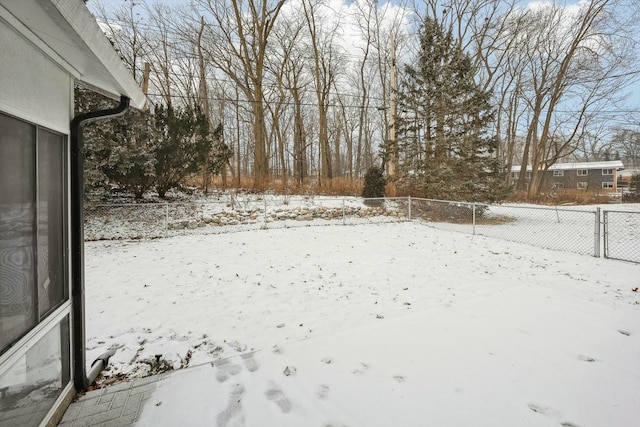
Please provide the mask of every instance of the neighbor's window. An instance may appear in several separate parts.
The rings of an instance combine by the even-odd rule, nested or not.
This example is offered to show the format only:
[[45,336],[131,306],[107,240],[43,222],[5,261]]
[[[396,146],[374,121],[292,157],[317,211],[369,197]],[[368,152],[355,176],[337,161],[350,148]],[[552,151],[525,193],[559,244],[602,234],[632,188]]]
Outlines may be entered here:
[[553,172],[553,176],[557,177],[561,177],[564,176],[564,170],[554,170]]
[[577,172],[577,176],[587,176],[588,174],[588,170],[586,169],[578,169]]
[[586,182],[578,182],[577,184],[577,188],[580,189],[587,189],[588,187],[588,183]]
[[613,175],[613,169],[602,169],[602,175]]
[[65,200],[65,140],[63,136],[0,113],[0,354],[20,338],[68,298],[67,275],[65,258],[67,250]]
[[612,182],[603,182],[602,184],[602,188],[609,189],[613,189],[614,187],[614,183]]
[[557,189],[564,189],[564,184],[562,183],[554,183],[552,188]]

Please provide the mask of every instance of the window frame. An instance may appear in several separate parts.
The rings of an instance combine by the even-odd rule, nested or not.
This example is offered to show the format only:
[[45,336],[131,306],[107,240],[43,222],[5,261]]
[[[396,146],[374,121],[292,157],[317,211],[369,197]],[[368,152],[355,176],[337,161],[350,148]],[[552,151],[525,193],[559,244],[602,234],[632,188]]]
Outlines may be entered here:
[[[69,136],[62,133],[10,114],[0,110],[0,115],[27,125],[33,128],[33,139],[21,143],[33,146],[33,156],[29,161],[34,167],[34,193],[30,195],[33,205],[33,228],[29,239],[33,254],[33,280],[31,292],[33,292],[35,323],[29,326],[9,342],[4,344],[0,351],[0,362],[4,365],[7,354],[16,347],[22,347],[24,342],[29,342],[39,335],[40,325],[49,323],[49,317],[55,316],[61,307],[70,307],[71,294],[70,289],[70,274],[69,197]],[[41,264],[44,248],[41,244],[41,221],[44,217],[41,204],[45,202],[39,198],[44,193],[41,178],[46,176],[46,161],[40,158],[42,154],[41,145],[49,142],[39,141],[43,131],[60,139],[59,160],[63,163],[59,173],[61,179],[60,186],[61,197],[58,221],[47,223],[47,227],[62,227],[57,231],[60,238],[60,247],[56,248],[59,253],[57,261],[61,267],[59,282],[61,288],[62,296],[53,303],[47,306],[45,310],[41,310],[40,303],[44,297],[40,292]],[[49,251],[47,250],[47,260]]]
[[577,176],[588,176],[588,169],[577,169]]
[[553,176],[556,177],[563,177],[564,175],[564,170],[553,170]]
[[[19,285],[20,289],[31,288],[34,295],[35,324],[29,323],[25,329],[15,334],[7,333],[5,346],[0,351],[0,378],[9,378],[5,386],[19,389],[25,385],[35,385],[38,390],[45,390],[29,407],[35,411],[29,425],[38,425],[51,417],[52,412],[59,408],[63,400],[68,398],[73,389],[73,359],[72,355],[73,337],[70,246],[71,242],[70,227],[70,142],[68,133],[63,133],[0,109],[0,116],[28,125],[34,130],[31,134],[16,135],[17,146],[23,145],[34,147],[31,154],[20,161],[34,166],[33,174],[30,165],[28,174],[34,177],[35,183],[24,195],[15,197],[10,192],[6,201],[8,205],[12,202],[24,206],[34,205],[27,221],[33,222],[32,229],[26,228],[24,238],[33,249],[33,282],[24,282]],[[49,374],[53,364],[59,363],[59,376],[55,381],[55,389],[50,388],[50,382],[41,383],[42,375],[48,376],[27,366],[20,367],[24,360],[34,354],[48,357]],[[0,413],[0,424],[15,422],[15,417],[19,417],[22,406]],[[49,288],[40,288],[44,282],[51,284]],[[16,370],[26,378],[13,376]],[[1,144],[12,144],[10,137]],[[51,357],[59,358],[59,361],[50,362]],[[41,270],[41,264],[46,265],[45,269]],[[9,120],[6,125],[13,126]],[[50,255],[53,250],[55,258]]]
[[613,174],[613,168],[603,168],[602,171],[602,175],[605,176],[612,176]]
[[602,182],[602,188],[605,189],[614,189],[614,182]]
[[584,181],[579,181],[581,182],[577,182],[577,189],[588,189],[588,182]]

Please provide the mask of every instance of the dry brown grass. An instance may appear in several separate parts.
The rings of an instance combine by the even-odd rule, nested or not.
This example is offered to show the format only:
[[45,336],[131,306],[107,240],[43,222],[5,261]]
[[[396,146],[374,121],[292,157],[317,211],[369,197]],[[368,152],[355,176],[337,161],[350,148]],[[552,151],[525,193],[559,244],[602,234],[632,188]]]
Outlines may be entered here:
[[[261,193],[265,191],[280,195],[315,195],[338,196],[361,196],[363,183],[362,179],[334,178],[328,182],[319,185],[318,177],[307,177],[302,185],[298,185],[291,177],[285,181],[279,178],[273,179],[265,184],[262,190],[254,189],[252,177],[242,177],[238,186],[235,180],[230,177],[227,180],[227,188]],[[552,194],[544,193],[530,199],[525,192],[514,192],[505,202],[540,204],[545,205],[563,205],[570,204],[581,205],[610,203],[611,199],[605,191],[589,190],[566,189],[554,191]],[[421,194],[398,190],[393,183],[387,183],[385,190],[386,197],[424,197]],[[186,185],[194,187],[202,188],[202,176],[198,174],[187,180]],[[224,190],[221,176],[215,176],[211,181],[209,189]]]

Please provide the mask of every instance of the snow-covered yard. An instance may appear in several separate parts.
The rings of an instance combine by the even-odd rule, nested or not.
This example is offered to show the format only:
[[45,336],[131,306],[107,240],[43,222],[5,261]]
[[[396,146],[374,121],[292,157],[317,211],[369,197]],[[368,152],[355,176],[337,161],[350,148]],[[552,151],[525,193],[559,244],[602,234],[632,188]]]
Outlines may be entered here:
[[143,376],[157,365],[188,368],[162,382],[143,411],[138,425],[297,426],[604,426],[635,426],[640,416],[640,265],[540,249],[525,245],[431,228],[417,223],[404,223],[255,230],[230,234],[192,235],[149,241],[103,241],[86,243],[87,333],[90,359],[110,348],[117,348],[108,375]]

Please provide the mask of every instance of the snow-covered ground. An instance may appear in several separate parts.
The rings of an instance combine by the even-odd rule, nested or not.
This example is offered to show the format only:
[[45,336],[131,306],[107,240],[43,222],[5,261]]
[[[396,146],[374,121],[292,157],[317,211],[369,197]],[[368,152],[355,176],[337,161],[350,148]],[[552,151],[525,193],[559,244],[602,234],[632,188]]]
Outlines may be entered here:
[[103,241],[86,243],[87,333],[90,359],[111,348],[116,349],[108,375],[144,376],[155,366],[189,367],[162,381],[143,410],[138,425],[297,426],[603,426],[635,426],[640,416],[640,265],[554,251],[405,222],[399,223],[255,230],[230,234],[190,235],[150,241]]

